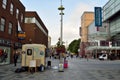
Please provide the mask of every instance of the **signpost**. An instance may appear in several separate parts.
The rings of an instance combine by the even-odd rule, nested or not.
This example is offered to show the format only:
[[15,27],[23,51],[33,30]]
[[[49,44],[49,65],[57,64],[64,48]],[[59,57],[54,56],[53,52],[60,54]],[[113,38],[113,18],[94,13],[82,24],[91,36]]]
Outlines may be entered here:
[[30,67],[36,67],[36,60],[31,60],[29,66]]

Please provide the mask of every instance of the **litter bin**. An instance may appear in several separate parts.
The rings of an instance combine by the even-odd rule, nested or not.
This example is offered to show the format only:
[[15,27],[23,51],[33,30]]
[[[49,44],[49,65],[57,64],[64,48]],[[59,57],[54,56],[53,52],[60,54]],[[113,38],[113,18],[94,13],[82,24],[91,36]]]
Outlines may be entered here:
[[48,61],[47,63],[47,67],[50,68],[51,68],[51,61]]
[[41,72],[43,72],[45,69],[44,65],[42,64],[41,63],[39,70]]
[[60,72],[64,72],[64,68],[63,63],[59,63],[58,68],[59,73]]

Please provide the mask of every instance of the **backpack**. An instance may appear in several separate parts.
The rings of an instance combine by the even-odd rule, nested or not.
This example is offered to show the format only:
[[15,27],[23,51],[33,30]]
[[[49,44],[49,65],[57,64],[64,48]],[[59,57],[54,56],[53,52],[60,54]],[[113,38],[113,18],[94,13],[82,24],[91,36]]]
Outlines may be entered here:
[[17,68],[15,71],[15,73],[20,73],[21,72],[21,68]]

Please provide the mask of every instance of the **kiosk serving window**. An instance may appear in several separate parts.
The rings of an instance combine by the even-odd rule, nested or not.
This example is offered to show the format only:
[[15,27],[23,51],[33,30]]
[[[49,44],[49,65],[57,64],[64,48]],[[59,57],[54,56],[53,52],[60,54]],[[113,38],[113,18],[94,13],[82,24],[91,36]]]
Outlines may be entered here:
[[32,55],[32,49],[27,49],[27,55]]

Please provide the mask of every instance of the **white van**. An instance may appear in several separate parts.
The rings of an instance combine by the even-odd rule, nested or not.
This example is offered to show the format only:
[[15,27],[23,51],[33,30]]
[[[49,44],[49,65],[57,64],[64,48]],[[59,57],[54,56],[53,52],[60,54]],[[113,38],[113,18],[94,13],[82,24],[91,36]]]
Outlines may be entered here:
[[99,56],[99,60],[107,60],[108,59],[108,55],[107,54],[103,54]]

